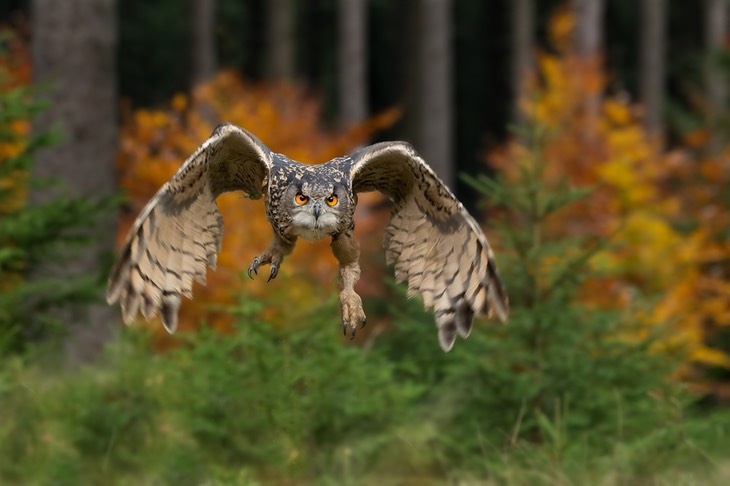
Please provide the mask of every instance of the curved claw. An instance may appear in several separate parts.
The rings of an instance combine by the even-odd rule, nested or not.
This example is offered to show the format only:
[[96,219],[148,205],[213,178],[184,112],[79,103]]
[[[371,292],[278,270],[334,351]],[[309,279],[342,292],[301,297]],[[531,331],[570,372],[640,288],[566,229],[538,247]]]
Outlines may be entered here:
[[360,327],[361,329],[364,328],[367,322],[367,318],[364,318],[362,322]]
[[357,327],[353,326],[352,325],[351,335],[350,339],[353,340],[355,336]]
[[347,336],[347,326],[348,328],[347,322],[343,320],[342,325],[343,331],[343,335]]
[[272,263],[270,271],[270,275],[267,281],[268,282],[269,282],[277,276],[278,272],[278,266],[273,264]]
[[254,273],[253,274],[257,275],[257,270],[260,264],[258,257],[256,257],[248,268],[247,273],[250,279],[253,279],[252,271]]

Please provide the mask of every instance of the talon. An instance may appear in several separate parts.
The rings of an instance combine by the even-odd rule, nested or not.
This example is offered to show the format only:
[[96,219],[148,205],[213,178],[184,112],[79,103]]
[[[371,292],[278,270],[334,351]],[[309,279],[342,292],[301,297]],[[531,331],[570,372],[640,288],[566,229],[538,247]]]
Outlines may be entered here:
[[347,336],[347,322],[343,320],[342,326],[343,328],[343,335]]
[[354,339],[356,332],[356,327],[354,326],[352,326],[351,334],[351,338],[350,338],[351,340]]
[[267,281],[268,282],[269,282],[277,276],[278,270],[278,266],[272,264],[271,266],[270,275]]
[[258,257],[256,257],[248,268],[247,273],[249,278],[253,280],[253,276],[252,273],[256,275],[257,275],[257,269],[260,264]]
[[362,328],[360,329],[364,328],[367,322],[367,318],[363,318],[360,328]]

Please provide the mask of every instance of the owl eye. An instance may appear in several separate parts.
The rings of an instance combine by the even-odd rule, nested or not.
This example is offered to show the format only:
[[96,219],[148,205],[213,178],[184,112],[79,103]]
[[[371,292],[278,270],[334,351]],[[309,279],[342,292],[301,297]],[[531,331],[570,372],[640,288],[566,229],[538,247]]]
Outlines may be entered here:
[[306,204],[309,200],[309,197],[304,195],[300,192],[296,194],[295,198],[295,202],[300,205]]
[[338,201],[338,197],[336,195],[332,195],[325,199],[327,205],[332,206],[333,206],[337,205]]

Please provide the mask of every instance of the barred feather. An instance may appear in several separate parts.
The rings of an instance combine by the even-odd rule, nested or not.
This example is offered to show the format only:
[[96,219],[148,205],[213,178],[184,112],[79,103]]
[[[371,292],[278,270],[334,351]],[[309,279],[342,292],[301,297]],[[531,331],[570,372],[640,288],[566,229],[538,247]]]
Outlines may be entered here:
[[367,147],[352,155],[351,178],[354,192],[378,190],[391,197],[395,203],[395,209],[384,237],[387,263],[394,266],[396,281],[408,284],[408,296],[421,295],[425,308],[434,310],[440,345],[446,352],[452,348],[457,335],[466,338],[471,333],[474,315],[496,316],[504,323],[508,317],[509,307],[507,294],[497,272],[493,254],[486,238],[477,223],[431,169],[415,152],[410,145],[402,142],[386,142]]
[[110,304],[119,301],[121,305],[123,321],[128,325],[135,319],[139,311],[148,320],[159,314],[166,329],[171,333],[176,330],[181,296],[192,298],[193,280],[205,285],[207,267],[215,268],[222,240],[223,222],[215,201],[220,192],[241,189],[250,197],[257,198],[262,196],[261,186],[271,167],[270,150],[251,134],[233,125],[220,125],[208,140],[185,162],[180,169],[156,194],[141,213],[130,231],[120,256],[112,270],[107,286],[107,300]]

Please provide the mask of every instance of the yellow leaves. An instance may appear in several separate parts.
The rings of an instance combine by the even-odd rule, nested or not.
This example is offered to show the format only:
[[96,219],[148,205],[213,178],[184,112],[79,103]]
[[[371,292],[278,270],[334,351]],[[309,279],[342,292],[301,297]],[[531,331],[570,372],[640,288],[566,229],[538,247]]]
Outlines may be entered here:
[[629,106],[624,102],[617,99],[609,98],[603,101],[603,107],[604,120],[614,126],[623,126],[631,124],[633,121]]
[[552,16],[551,21],[548,27],[549,37],[552,45],[557,49],[562,52],[568,49],[571,42],[576,23],[575,17],[572,12],[572,11],[566,8],[566,9],[559,10]]
[[730,357],[725,353],[719,350],[710,348],[703,346],[699,346],[691,355],[692,359],[697,362],[705,365],[730,369]]
[[[558,54],[540,54],[532,85],[533,91],[520,102],[528,118],[551,135],[533,159],[545,164],[542,176],[546,182],[555,183],[566,179],[575,185],[597,187],[587,200],[561,210],[549,224],[554,235],[588,235],[599,238],[610,238],[610,246],[593,256],[590,265],[616,276],[586,282],[581,298],[586,304],[621,306],[629,304],[636,289],[655,299],[656,305],[633,316],[638,329],[669,323],[674,333],[656,346],[656,350],[671,352],[681,348],[689,351],[691,362],[714,366],[730,367],[730,356],[708,346],[708,338],[713,328],[730,326],[730,286],[726,261],[730,261],[730,238],[726,230],[730,225],[730,199],[726,195],[730,186],[730,146],[717,156],[699,159],[686,149],[660,153],[655,143],[642,128],[637,109],[621,96],[605,95],[605,78],[597,60],[580,59],[568,50],[573,20],[568,10],[561,10],[552,20],[550,32]],[[531,149],[517,141],[492,156],[491,161],[507,180],[517,177],[520,164]],[[690,134],[685,142],[691,150],[699,148],[712,137],[705,129]]]
[[179,113],[183,113],[187,109],[188,105],[188,100],[187,96],[181,93],[177,93],[179,94],[174,95],[171,102],[171,108],[175,111]]

